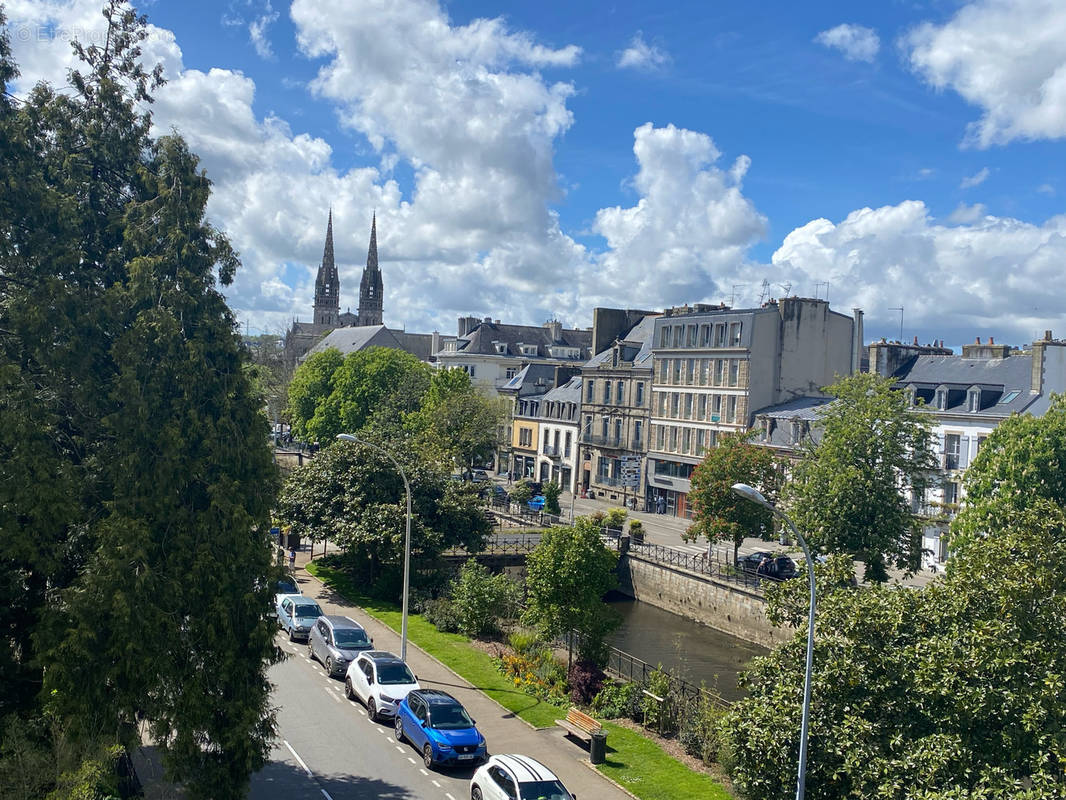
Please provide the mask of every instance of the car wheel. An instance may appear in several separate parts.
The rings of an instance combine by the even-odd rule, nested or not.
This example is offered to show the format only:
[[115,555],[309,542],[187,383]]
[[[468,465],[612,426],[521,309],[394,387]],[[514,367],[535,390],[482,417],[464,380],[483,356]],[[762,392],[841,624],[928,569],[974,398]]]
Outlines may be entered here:
[[395,738],[398,743],[404,743],[404,736],[402,722],[398,712],[394,721],[394,728]]
[[483,800],[483,796],[480,787],[475,785],[471,791],[471,800]]
[[372,697],[367,699],[367,710],[369,719],[373,722],[378,722],[378,716],[376,702]]
[[313,647],[309,641],[308,643],[308,656],[311,661],[315,661],[316,657],[314,652]]
[[294,631],[291,627],[288,631],[288,637],[290,642],[295,641]]
[[327,657],[324,665],[326,670],[329,677],[332,677],[334,671],[334,667],[332,657],[328,656]]
[[344,689],[345,696],[348,700],[353,701],[357,699],[352,687],[351,680],[345,677],[345,691]]
[[434,765],[433,758],[433,753],[431,745],[428,742],[423,749],[423,760],[427,769],[432,769]]

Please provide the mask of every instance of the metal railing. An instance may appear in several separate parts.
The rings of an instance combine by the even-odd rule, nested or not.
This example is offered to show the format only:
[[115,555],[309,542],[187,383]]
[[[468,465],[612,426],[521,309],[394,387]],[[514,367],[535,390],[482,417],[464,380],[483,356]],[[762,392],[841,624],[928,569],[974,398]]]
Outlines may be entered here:
[[731,702],[721,697],[718,693],[672,675],[667,671],[653,666],[631,654],[614,647],[609,647],[607,666],[603,667],[605,672],[618,679],[630,683],[647,683],[650,676],[654,673],[666,675],[670,682],[673,696],[685,700],[693,700],[703,696],[719,707],[726,708],[731,707]]
[[765,575],[760,575],[733,564],[722,557],[720,552],[716,550],[700,553],[684,551],[658,544],[629,542],[629,552],[647,560],[666,565],[677,567],[723,580],[760,592],[766,583],[780,583],[779,579]]

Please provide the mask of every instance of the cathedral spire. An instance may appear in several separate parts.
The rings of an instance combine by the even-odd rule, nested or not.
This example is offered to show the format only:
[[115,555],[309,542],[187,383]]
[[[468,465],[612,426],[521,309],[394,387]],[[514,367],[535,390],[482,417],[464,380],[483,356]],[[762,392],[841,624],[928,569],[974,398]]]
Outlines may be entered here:
[[372,219],[372,227],[368,252],[367,263],[367,269],[378,270],[378,260],[376,234],[376,210]]
[[332,222],[332,212],[330,207],[323,257],[316,279],[314,305],[314,325],[333,327],[339,325],[339,278],[335,263]]
[[383,317],[383,291],[382,278],[378,263],[378,258],[376,234],[376,211],[372,219],[372,226],[366,266],[363,273],[360,285],[360,296],[357,321],[359,326],[381,325]]

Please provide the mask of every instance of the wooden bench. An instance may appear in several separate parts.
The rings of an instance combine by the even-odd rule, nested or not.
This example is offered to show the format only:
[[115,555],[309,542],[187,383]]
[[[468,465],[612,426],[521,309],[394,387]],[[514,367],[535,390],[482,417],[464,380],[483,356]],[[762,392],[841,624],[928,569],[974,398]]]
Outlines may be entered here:
[[568,735],[572,735],[577,738],[591,743],[592,734],[600,732],[603,728],[602,724],[575,707],[571,707],[567,713],[565,720],[557,720],[555,724],[565,729]]

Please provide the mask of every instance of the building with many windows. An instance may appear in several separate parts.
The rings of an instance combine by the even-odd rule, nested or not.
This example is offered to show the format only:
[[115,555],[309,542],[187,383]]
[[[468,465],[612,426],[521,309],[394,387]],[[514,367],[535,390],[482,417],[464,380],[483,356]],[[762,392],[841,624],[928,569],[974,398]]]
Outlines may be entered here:
[[505,434],[497,458],[497,471],[502,472],[509,470],[513,479],[528,478],[538,480],[538,463],[541,452],[541,405],[546,394],[563,385],[576,375],[577,369],[573,367],[562,367],[547,363],[525,364],[499,391],[500,396],[509,400],[511,407],[509,411],[509,429]]
[[564,489],[573,492],[576,484],[576,473],[575,466],[579,449],[577,440],[579,427],[582,377],[576,376],[544,394],[539,401],[539,423],[540,445],[537,457],[536,476],[540,482],[554,481]]
[[734,309],[724,306],[697,305],[670,309],[655,320],[652,349],[654,365],[645,503],[650,510],[663,501],[667,513],[691,517],[687,502],[692,470],[722,435],[747,431],[753,423],[756,410],[802,398],[822,396],[821,388],[859,369],[862,354],[861,311],[853,318],[830,309],[826,300],[790,297],[751,309]]
[[[641,315],[636,323],[587,362],[582,369],[581,421],[580,434],[582,455],[579,481],[581,489],[607,500],[643,508],[652,378],[652,342],[656,313],[636,312]],[[627,463],[639,465],[639,471],[629,470],[629,479],[625,479],[623,465]]]

